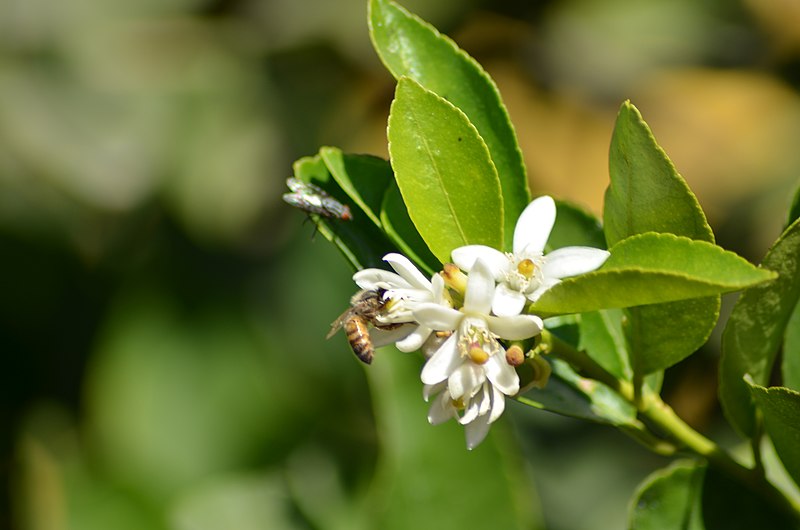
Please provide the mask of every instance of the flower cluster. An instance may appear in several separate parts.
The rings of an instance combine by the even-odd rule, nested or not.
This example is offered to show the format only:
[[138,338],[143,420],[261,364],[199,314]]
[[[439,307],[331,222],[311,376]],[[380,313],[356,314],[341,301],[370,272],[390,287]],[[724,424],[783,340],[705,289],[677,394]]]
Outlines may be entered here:
[[526,302],[535,300],[563,278],[595,270],[608,258],[608,252],[588,247],[565,247],[544,255],[544,248],[555,221],[556,209],[552,198],[545,196],[531,202],[521,215],[515,228],[512,253],[503,253],[487,246],[473,245],[458,248],[452,251],[453,262],[468,275],[465,282],[458,282],[458,273],[452,265],[428,280],[406,257],[392,253],[384,258],[396,272],[367,268],[354,274],[354,280],[360,288],[382,292],[384,311],[377,317],[375,346],[395,342],[399,350],[408,352],[422,349],[427,359],[421,373],[424,399],[432,401],[428,416],[429,423],[437,424],[452,418],[465,426],[467,446],[471,450],[484,439],[491,424],[504,412],[506,396],[513,396],[520,391],[520,381],[514,366],[514,355],[508,355],[503,341],[521,341],[537,336],[544,327],[540,317],[523,313]]

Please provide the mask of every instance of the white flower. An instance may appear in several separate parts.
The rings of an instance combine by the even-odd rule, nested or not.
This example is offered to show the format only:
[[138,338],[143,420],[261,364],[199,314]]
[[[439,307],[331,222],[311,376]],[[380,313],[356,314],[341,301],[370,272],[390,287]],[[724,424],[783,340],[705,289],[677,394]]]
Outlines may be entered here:
[[514,368],[507,363],[504,349],[497,339],[522,340],[541,333],[543,324],[539,317],[531,315],[518,315],[503,317],[489,316],[495,285],[491,270],[482,260],[477,259],[468,278],[463,306],[460,311],[433,303],[420,303],[413,312],[421,327],[454,332],[427,361],[421,373],[422,382],[426,385],[426,397],[441,390],[440,396],[430,409],[429,420],[433,423],[455,416],[461,424],[469,426],[466,431],[468,448],[474,448],[485,436],[489,425],[501,415],[504,409],[504,395],[515,395],[519,390],[519,378]]
[[408,324],[396,329],[388,330],[375,329],[372,333],[375,347],[396,341],[397,348],[407,353],[419,349],[432,333],[431,328],[417,324],[412,311],[421,303],[428,303],[450,307],[444,292],[444,282],[440,275],[436,274],[429,281],[413,264],[407,257],[392,252],[382,258],[393,268],[395,272],[372,268],[359,271],[352,276],[355,283],[362,289],[383,291],[383,299],[386,303],[386,313],[377,318],[382,324]]
[[487,436],[490,425],[504,412],[504,395],[488,381],[484,381],[475,394],[466,400],[454,400],[448,390],[446,382],[442,382],[436,385],[424,385],[423,396],[426,401],[430,400],[431,396],[435,396],[428,413],[428,421],[433,425],[437,425],[451,419],[455,419],[464,425],[467,448],[471,451]]
[[543,251],[555,221],[556,213],[555,203],[550,196],[542,196],[531,202],[521,214],[515,228],[513,242],[513,253],[504,253],[490,247],[481,245],[469,245],[455,249],[452,253],[452,260],[462,269],[468,271],[473,269],[478,258],[486,262],[498,284],[494,292],[491,306],[495,315],[502,316],[518,315],[522,310],[527,300],[534,302],[547,290],[564,278],[589,272],[601,266],[610,255],[607,251],[595,248],[575,246],[560,248],[544,256]]

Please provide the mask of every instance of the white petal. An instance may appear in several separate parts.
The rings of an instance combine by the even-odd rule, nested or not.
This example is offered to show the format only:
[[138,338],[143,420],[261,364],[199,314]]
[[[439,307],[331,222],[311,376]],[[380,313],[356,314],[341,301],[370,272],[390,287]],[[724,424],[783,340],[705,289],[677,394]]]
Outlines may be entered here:
[[472,450],[484,440],[489,431],[490,424],[489,423],[489,415],[480,416],[466,426],[465,425],[466,444],[468,450]]
[[489,419],[489,423],[496,421],[502,414],[504,410],[505,406],[505,402],[504,395],[497,389],[493,387],[492,390],[492,408],[491,413]]
[[490,316],[486,318],[487,323],[490,330],[501,338],[512,340],[520,340],[532,337],[541,333],[543,326],[542,320],[538,316],[532,315],[515,315],[517,316],[499,317]]
[[453,330],[458,327],[464,316],[464,314],[457,310],[433,303],[420,303],[413,311],[413,315],[420,324],[435,330],[444,331]]
[[541,252],[544,248],[554,224],[556,215],[556,206],[552,198],[548,196],[542,196],[532,201],[525,209],[520,216],[515,227],[513,243],[514,254],[520,254],[527,246],[529,250]]
[[453,372],[448,379],[448,390],[450,395],[453,399],[470,398],[485,380],[485,376],[481,368],[469,362],[465,362],[455,370]]
[[495,280],[487,264],[481,259],[477,259],[468,277],[464,301],[464,311],[470,313],[489,314],[495,289]]
[[402,255],[397,253],[391,253],[384,256],[383,260],[389,263],[392,268],[411,285],[419,289],[431,291],[431,283],[416,267],[409,259]]
[[431,280],[432,292],[432,299],[434,303],[442,305],[445,304],[444,294],[444,290],[445,286],[444,280],[440,274],[434,274]]
[[480,415],[486,414],[490,409],[492,405],[491,394],[491,385],[487,384],[482,387],[480,395],[475,397],[479,400],[479,408],[478,410]]
[[502,352],[491,357],[483,366],[486,376],[495,388],[507,395],[515,395],[519,390],[519,378],[515,370],[506,361]]
[[470,400],[462,416],[457,421],[463,425],[468,424],[476,419],[480,413],[479,402],[478,400]]
[[418,326],[413,331],[404,338],[396,342],[397,349],[403,352],[412,352],[421,348],[423,344],[428,338],[432,332],[431,328],[424,326]]
[[356,272],[353,276],[354,281],[361,289],[374,290],[379,288],[383,289],[402,288],[408,288],[411,286],[400,276],[392,272],[380,269],[370,268]]
[[441,382],[434,385],[423,385],[423,397],[426,402],[430,401],[430,397],[434,396],[445,390],[446,390],[446,382]]
[[532,292],[527,295],[529,300],[535,302],[543,293],[562,281],[556,278],[545,278],[541,285],[536,289]]
[[382,347],[405,339],[409,334],[414,332],[417,327],[415,324],[406,324],[390,330],[375,328],[370,329],[369,333],[373,346],[376,348]]
[[457,414],[449,398],[449,395],[445,392],[436,398],[429,409],[428,418],[429,423],[433,425],[438,425],[452,418],[457,418]]
[[453,334],[450,338],[448,338],[431,358],[426,362],[421,373],[421,379],[424,384],[436,384],[446,380],[449,376],[462,362],[457,349],[457,334]]
[[520,314],[527,300],[525,296],[521,292],[510,289],[507,285],[501,283],[497,285],[493,298],[492,305],[492,312],[498,316],[512,316]]
[[451,256],[455,264],[461,269],[465,271],[471,271],[474,265],[475,261],[479,258],[487,264],[495,279],[500,280],[509,265],[509,260],[505,254],[493,248],[482,245],[467,245],[456,249],[451,252]]
[[547,255],[542,270],[543,276],[554,278],[563,278],[578,275],[592,271],[600,267],[610,255],[609,251],[588,247],[582,247],[574,246],[572,247],[566,247],[555,250]]

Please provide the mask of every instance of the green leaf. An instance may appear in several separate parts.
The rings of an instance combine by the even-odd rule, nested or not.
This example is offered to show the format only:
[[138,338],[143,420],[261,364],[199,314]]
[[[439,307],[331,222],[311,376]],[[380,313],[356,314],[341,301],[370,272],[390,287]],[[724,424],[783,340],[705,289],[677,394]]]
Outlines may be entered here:
[[427,90],[411,79],[401,77],[390,112],[388,131],[390,156],[397,182],[412,221],[434,255],[442,262],[448,262],[452,249],[469,244],[481,244],[496,248],[503,248],[503,204],[498,177],[485,144],[474,127],[462,112],[444,99]]
[[702,521],[700,503],[705,467],[689,461],[677,461],[666,468],[657,471],[648,476],[634,495],[631,506],[629,530],[663,530],[668,529],[701,530],[705,528]]
[[774,282],[754,287],[744,292],[735,305],[722,336],[722,355],[720,363],[720,384],[719,393],[724,412],[731,423],[743,436],[750,437],[756,432],[755,412],[748,387],[742,379],[745,374],[750,374],[754,383],[761,385],[768,384],[773,365],[788,322],[800,298],[800,219],[788,227],[769,251],[762,262],[761,267],[777,272],[780,276]]
[[362,210],[376,226],[381,227],[381,222],[379,218],[383,197],[388,187],[393,181],[393,175],[390,164],[386,160],[368,155],[362,155],[344,154],[340,149],[333,147],[321,147],[320,155],[332,177],[343,191],[349,196],[350,200]]
[[352,220],[348,221],[324,219],[318,216],[308,216],[316,225],[316,230],[334,244],[354,270],[360,270],[369,267],[384,267],[383,256],[396,250],[383,233],[363,210],[350,202],[349,198],[332,177],[320,155],[312,157],[305,157],[296,161],[293,167],[295,176],[299,179],[316,185],[341,202],[351,206]]
[[546,247],[547,251],[569,246],[586,246],[605,249],[606,243],[601,224],[594,216],[575,205],[561,200],[556,200],[557,213],[555,223],[548,239]]
[[625,334],[623,328],[623,311],[618,309],[612,309],[581,314],[579,323],[580,329],[580,341],[577,349],[583,350],[606,370],[620,379],[628,380],[632,379],[632,372],[630,367]]
[[383,201],[381,212],[381,219],[385,232],[393,242],[397,245],[401,252],[428,272],[429,275],[442,268],[441,264],[432,253],[413,225],[397,185],[393,182],[386,191]]
[[701,297],[738,290],[775,278],[774,273],[756,267],[737,255],[712,244],[667,234],[645,233],[623,240],[610,250],[611,256],[599,270],[564,280],[547,291],[532,306],[531,312],[544,315],[570,313],[579,313],[611,308],[620,308]]
[[800,393],[784,387],[766,387],[747,381],[750,390],[758,407],[762,411],[766,430],[772,440],[776,451],[786,470],[796,483],[800,485]]
[[713,242],[714,237],[697,200],[664,151],[657,143],[651,131],[636,108],[629,102],[625,102],[619,112],[612,138],[609,159],[610,184],[605,194],[604,227],[608,244],[612,245],[632,235],[650,231],[676,234],[699,240]]
[[794,390],[800,391],[800,302],[795,307],[795,308],[786,326],[782,356],[782,373],[784,386],[788,387]]
[[[608,244],[612,245],[629,236],[650,231],[668,233],[708,242],[714,242],[713,233],[697,200],[666,154],[657,143],[652,133],[636,108],[628,101],[621,106],[612,139],[609,158],[610,185],[606,192],[604,216],[605,231]],[[720,300],[718,296],[686,302],[682,301],[636,308],[629,311],[629,339],[635,372],[644,374],[669,367],[697,350],[708,338],[716,323],[719,314]]]
[[369,4],[369,23],[371,40],[380,58],[395,78],[409,77],[430,91],[446,99],[463,112],[474,125],[485,142],[500,179],[505,207],[504,217],[505,245],[497,248],[510,250],[514,227],[518,217],[531,199],[521,153],[512,125],[495,84],[478,63],[463,51],[451,40],[426,23],[393,2],[382,0],[371,0]]
[[640,430],[640,424],[636,418],[636,409],[607,386],[599,382],[581,377],[565,362],[558,359],[548,358],[553,371],[549,381],[543,389],[533,388],[517,398],[520,402],[530,406],[563,415],[582,419]]
[[[434,528],[442,530],[460,530],[468,528],[534,529],[542,526],[534,485],[521,460],[522,453],[510,434],[503,418],[494,423],[487,438],[473,451],[466,451],[463,427],[453,420],[433,427],[425,418],[430,405],[423,401],[419,375],[419,360],[414,356],[405,355],[386,349],[366,371],[372,388],[380,447],[377,471],[363,508],[369,515],[371,523],[365,528],[379,528],[383,530],[405,530],[411,528]],[[465,488],[465,483],[480,486]]]

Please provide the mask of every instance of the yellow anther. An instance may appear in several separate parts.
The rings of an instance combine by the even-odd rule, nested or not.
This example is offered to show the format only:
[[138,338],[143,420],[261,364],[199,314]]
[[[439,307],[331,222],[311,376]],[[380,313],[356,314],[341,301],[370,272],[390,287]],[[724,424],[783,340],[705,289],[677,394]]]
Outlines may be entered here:
[[506,352],[506,360],[508,364],[515,367],[521,365],[525,360],[525,356],[523,351],[521,347],[517,345],[512,345]]

